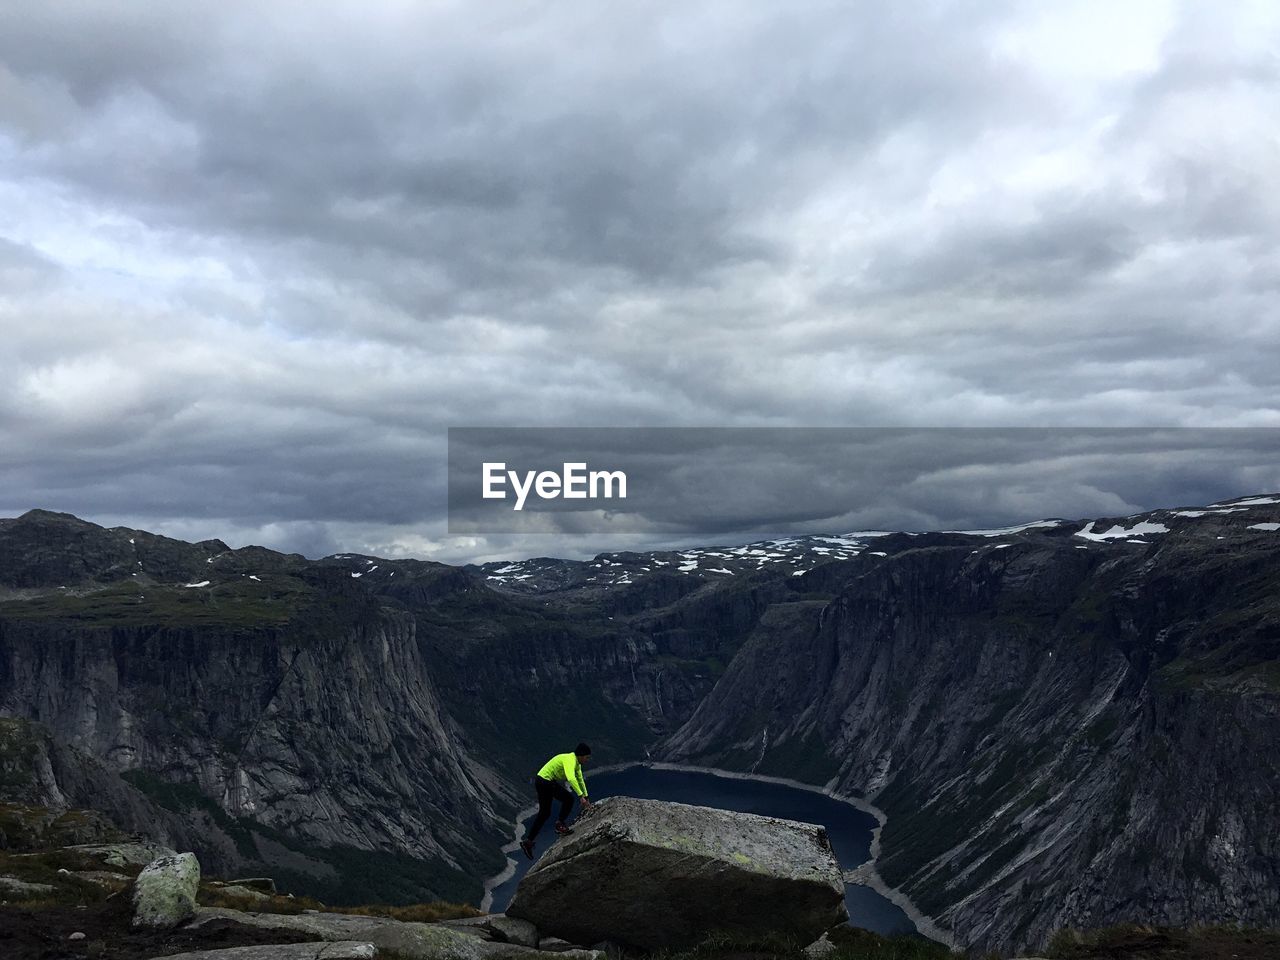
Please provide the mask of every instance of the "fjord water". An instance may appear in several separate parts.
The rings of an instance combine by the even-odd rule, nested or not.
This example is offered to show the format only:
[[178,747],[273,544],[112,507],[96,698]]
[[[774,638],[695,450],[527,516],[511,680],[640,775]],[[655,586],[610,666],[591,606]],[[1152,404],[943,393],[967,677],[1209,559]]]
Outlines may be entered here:
[[[838,861],[846,871],[867,862],[875,819],[870,814],[818,793],[771,782],[723,777],[701,772],[637,767],[594,775],[586,770],[590,795],[594,801],[617,795],[685,803],[825,825]],[[901,908],[866,886],[846,885],[846,901],[852,925],[884,934],[915,932],[914,925]],[[503,912],[531,863],[517,853],[516,873],[493,891],[492,912]],[[536,848],[539,856],[554,844],[554,816],[540,832]]]

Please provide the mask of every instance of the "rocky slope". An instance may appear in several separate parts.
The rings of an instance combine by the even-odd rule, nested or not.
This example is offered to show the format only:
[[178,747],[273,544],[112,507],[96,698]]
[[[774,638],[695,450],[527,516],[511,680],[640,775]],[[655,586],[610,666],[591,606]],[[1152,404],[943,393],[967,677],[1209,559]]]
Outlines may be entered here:
[[1034,944],[1055,927],[1126,920],[1280,922],[1274,813],[1277,789],[1279,497],[1253,497],[1230,504],[1092,521],[1048,521],[1003,531],[800,538],[672,553],[603,555],[587,562],[544,559],[466,568],[343,554],[317,561],[213,541],[191,544],[40,511],[0,522],[0,714],[37,720],[53,742],[91,759],[145,803],[220,873],[260,868],[332,902],[477,896],[535,765],[551,747],[590,736],[602,761],[658,756],[791,777],[868,797],[889,812],[881,870],[970,944]]
[[1053,929],[1130,920],[1185,925],[1229,920],[1271,926],[1280,918],[1280,843],[1275,814],[1280,781],[1280,538],[1275,497],[1265,502],[1033,529],[979,543],[942,534],[885,543],[891,556],[815,573],[839,584],[831,603],[771,610],[707,700],[663,746],[666,757],[806,778],[869,799],[888,813],[880,870],[965,942],[1003,949],[1042,942]]

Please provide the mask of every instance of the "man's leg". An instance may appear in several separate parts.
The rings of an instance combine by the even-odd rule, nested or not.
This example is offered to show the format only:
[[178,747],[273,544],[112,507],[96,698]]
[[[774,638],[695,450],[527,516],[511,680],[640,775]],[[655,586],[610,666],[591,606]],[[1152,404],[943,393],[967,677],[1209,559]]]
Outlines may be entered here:
[[541,828],[550,816],[553,799],[555,795],[556,786],[540,777],[535,777],[535,784],[539,807],[538,813],[526,837],[526,841],[533,841]]
[[572,810],[575,800],[575,794],[569,790],[557,784],[555,787],[555,796],[560,802],[560,814],[557,823],[557,832],[562,828],[567,829],[567,820]]

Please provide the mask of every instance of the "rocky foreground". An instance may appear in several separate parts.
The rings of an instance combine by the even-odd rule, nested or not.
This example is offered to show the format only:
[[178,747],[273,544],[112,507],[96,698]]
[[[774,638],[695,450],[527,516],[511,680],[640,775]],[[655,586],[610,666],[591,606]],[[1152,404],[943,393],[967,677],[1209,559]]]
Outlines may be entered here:
[[[836,950],[828,934],[846,922],[840,867],[820,826],[690,806],[615,798],[602,802],[523,879],[511,914],[464,916],[429,922],[364,912],[330,911],[278,895],[270,878],[203,882],[196,857],[142,841],[78,844],[50,852],[6,855],[0,887],[27,901],[27,908],[8,915],[2,933],[15,947],[3,955],[218,958],[363,958],[381,956],[443,960],[532,960],[550,951],[568,960],[603,960],[606,954],[642,955],[655,947],[697,948],[710,934],[746,939],[786,938],[793,944],[811,944],[810,957]],[[47,910],[70,898],[78,910],[48,917]],[[179,950],[209,940],[233,943],[213,950]],[[90,929],[59,930],[59,921]]]
[[[846,926],[840,872],[821,826],[696,807],[616,798],[602,802],[526,876],[508,914],[481,915],[467,907],[440,904],[331,910],[311,900],[279,894],[270,877],[213,880],[202,876],[196,857],[134,838],[26,851],[0,850],[0,955],[7,960],[56,960],[84,957],[119,960],[491,960],[634,960],[682,957],[705,960],[978,960],[922,938],[884,938]],[[1063,932],[1042,956],[1074,960],[1265,960],[1280,955],[1280,933],[1216,930],[1186,932],[1144,928],[1091,934]],[[11,824],[16,810],[0,811]],[[0,837],[12,845],[13,831]]]

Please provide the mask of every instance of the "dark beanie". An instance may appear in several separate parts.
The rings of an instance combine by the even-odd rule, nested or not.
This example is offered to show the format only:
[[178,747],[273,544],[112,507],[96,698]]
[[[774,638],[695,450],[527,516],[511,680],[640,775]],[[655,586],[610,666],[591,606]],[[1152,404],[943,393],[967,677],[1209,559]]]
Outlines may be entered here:
[[579,756],[588,756],[592,753],[590,747],[585,743],[580,742],[575,749],[575,754]]

